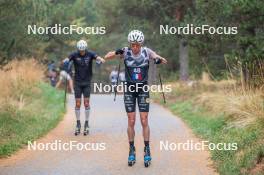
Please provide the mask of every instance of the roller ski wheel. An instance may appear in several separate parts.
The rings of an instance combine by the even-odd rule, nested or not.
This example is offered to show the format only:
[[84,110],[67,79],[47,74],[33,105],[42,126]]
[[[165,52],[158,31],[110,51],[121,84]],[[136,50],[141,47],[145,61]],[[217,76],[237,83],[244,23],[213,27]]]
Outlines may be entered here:
[[143,163],[145,164],[144,165],[146,168],[150,166],[151,162],[152,161],[147,161]]
[[144,165],[145,167],[149,167],[151,163],[151,161],[152,157],[151,159],[150,148],[149,147],[145,147],[144,150],[144,154],[145,152],[144,157]]
[[128,166],[133,166],[136,162],[136,156],[135,151],[135,147],[130,147],[129,155],[128,160]]
[[88,121],[85,121],[84,131],[83,135],[84,133],[84,137],[85,136],[89,134],[89,128]]
[[77,124],[75,130],[75,134],[74,132],[75,136],[76,136],[80,134],[81,126],[80,121],[77,121]]
[[75,131],[75,136],[79,135],[80,133],[80,128],[76,128]]

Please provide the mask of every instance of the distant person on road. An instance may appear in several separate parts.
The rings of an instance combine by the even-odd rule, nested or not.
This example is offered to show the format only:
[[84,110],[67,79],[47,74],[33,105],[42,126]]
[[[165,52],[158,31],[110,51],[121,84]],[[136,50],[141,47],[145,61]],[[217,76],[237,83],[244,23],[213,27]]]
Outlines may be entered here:
[[60,68],[60,74],[59,81],[56,86],[56,88],[60,87],[61,83],[68,83],[70,88],[70,90],[72,94],[74,93],[73,86],[72,74],[70,68],[69,70],[69,65],[70,63],[68,58],[65,58],[62,62]]
[[118,71],[116,67],[114,67],[114,68],[111,72],[109,78],[112,85],[117,85],[118,75]]
[[51,86],[54,87],[56,86],[57,80],[57,74],[55,62],[53,59],[48,65],[48,77],[50,81]]
[[126,81],[125,76],[125,71],[121,71],[119,74],[119,79],[121,83],[124,83]]

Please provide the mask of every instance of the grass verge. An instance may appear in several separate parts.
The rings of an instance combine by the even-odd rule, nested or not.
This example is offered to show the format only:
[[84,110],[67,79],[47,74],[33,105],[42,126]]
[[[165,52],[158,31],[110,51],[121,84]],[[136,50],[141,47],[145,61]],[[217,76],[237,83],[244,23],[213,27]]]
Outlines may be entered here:
[[63,104],[63,92],[56,91],[55,89],[44,83],[40,83],[35,87],[35,91],[30,91],[29,93],[24,95],[26,105],[24,105],[20,110],[16,106],[8,105],[2,108],[0,112],[0,158],[5,157],[10,155],[16,151],[24,145],[29,141],[32,141],[42,136],[47,133],[50,129],[54,128],[62,118],[65,111]]
[[212,112],[202,105],[197,104],[197,96],[200,92],[196,94],[194,90],[191,90],[191,95],[185,91],[182,93],[177,89],[173,89],[173,93],[168,96],[167,104],[163,104],[159,94],[153,94],[154,100],[162,104],[173,112],[173,113],[182,118],[197,136],[212,143],[237,143],[238,150],[210,150],[211,154],[211,157],[218,172],[223,175],[236,175],[241,174],[245,175],[250,174],[259,175],[264,173],[264,125],[263,118],[258,118],[249,124],[240,126],[230,124],[233,122],[232,117],[226,115],[225,111],[216,113]]

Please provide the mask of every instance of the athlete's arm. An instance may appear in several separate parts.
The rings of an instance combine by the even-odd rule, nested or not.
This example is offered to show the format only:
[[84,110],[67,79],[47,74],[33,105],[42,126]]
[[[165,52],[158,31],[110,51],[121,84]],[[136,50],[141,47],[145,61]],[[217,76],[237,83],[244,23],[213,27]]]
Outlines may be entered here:
[[116,58],[117,55],[123,56],[124,52],[124,50],[122,49],[118,49],[115,51],[111,51],[106,54],[104,58],[107,59],[112,59]]
[[105,63],[105,59],[101,58],[103,57],[97,56],[96,59],[96,61],[98,61],[102,63]]
[[162,57],[157,54],[156,55],[155,59],[157,59],[156,64],[161,64],[159,63],[163,64],[167,64],[167,60],[166,59]]
[[105,60],[99,56],[95,53],[94,52],[90,52],[92,59],[94,59],[100,63],[98,64],[105,63]]
[[167,64],[167,60],[159,55],[155,52],[150,49],[148,49],[150,56],[150,58],[154,59],[156,64],[161,64],[159,63],[163,64]]
[[116,56],[115,51],[111,51],[107,53],[104,57],[105,60],[110,59],[114,59]]
[[73,62],[72,60],[70,61],[69,62],[67,70],[68,73],[71,74]]
[[73,61],[74,60],[76,56],[75,52],[71,53],[68,57],[69,58],[65,58],[68,59],[68,61]]
[[68,57],[68,58],[65,59],[65,61],[69,61],[68,68],[67,69],[69,74],[72,70],[72,66],[75,58],[75,53],[71,53]]

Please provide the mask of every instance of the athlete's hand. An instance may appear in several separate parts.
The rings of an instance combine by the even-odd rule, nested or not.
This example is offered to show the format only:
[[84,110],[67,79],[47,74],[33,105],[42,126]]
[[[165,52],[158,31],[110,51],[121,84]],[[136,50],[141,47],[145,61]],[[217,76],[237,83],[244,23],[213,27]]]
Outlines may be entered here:
[[105,60],[109,59],[113,59],[117,56],[116,55],[115,51],[111,51],[107,53],[104,58]]
[[104,63],[105,63],[105,59],[101,58],[101,62]]
[[104,59],[100,57],[95,58],[102,63],[105,63],[105,59]]
[[69,58],[66,58],[61,62],[66,63],[64,62],[69,62]]
[[160,60],[161,58],[161,63],[163,64],[167,64],[167,60],[166,59],[161,57]]

